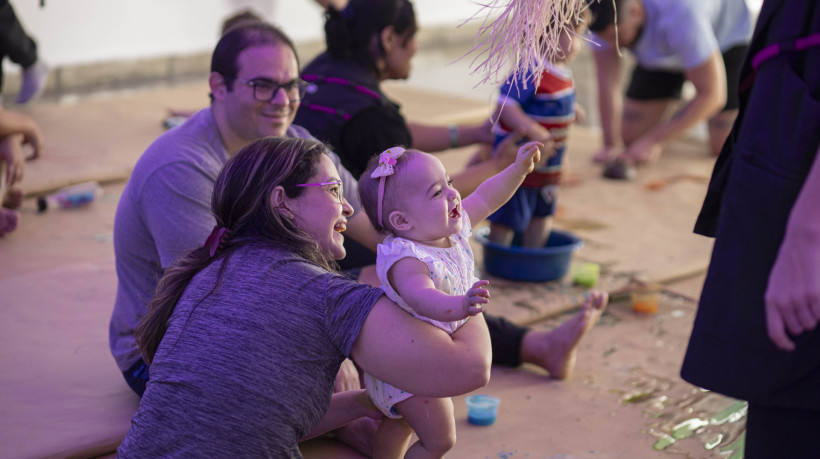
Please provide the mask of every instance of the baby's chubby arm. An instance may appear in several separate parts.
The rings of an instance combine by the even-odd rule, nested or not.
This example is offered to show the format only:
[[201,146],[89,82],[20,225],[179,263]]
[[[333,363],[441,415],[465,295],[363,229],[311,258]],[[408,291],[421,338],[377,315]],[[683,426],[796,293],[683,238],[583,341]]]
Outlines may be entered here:
[[462,201],[462,206],[469,216],[472,226],[477,225],[510,199],[526,177],[541,160],[541,148],[545,147],[542,142],[532,141],[523,145],[519,148],[515,162],[497,174],[484,181],[476,190]]
[[395,263],[388,271],[388,278],[394,289],[409,306],[418,313],[429,318],[444,322],[460,320],[481,313],[484,309],[479,305],[489,303],[489,292],[485,287],[489,282],[485,280],[480,280],[473,285],[466,295],[455,296],[446,294],[436,288],[430,276],[430,271],[425,263],[415,258],[403,258]]

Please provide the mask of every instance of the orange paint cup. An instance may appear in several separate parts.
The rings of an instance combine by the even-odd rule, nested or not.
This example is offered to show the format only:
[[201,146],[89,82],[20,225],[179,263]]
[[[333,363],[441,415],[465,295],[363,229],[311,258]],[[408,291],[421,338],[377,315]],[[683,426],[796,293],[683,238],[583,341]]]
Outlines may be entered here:
[[657,284],[646,284],[638,287],[631,293],[632,307],[635,312],[643,314],[652,314],[657,313],[661,295],[661,286]]

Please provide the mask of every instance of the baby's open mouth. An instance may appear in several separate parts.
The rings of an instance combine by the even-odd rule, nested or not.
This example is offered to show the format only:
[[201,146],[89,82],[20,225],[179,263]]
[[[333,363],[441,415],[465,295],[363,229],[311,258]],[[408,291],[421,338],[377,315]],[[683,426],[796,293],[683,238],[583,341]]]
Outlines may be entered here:
[[453,210],[449,213],[450,218],[459,218],[461,214],[460,213],[460,206],[457,205],[457,206],[453,208]]

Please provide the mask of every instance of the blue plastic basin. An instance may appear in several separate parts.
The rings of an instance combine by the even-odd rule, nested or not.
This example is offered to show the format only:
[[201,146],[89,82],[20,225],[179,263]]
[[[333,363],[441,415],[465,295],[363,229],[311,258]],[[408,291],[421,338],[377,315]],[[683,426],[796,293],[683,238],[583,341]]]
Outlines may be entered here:
[[479,228],[474,235],[475,239],[483,246],[484,264],[486,272],[495,276],[513,280],[535,282],[541,282],[559,279],[566,275],[570,266],[573,252],[579,249],[584,244],[580,238],[566,231],[552,230],[546,245],[542,248],[526,248],[518,246],[505,246],[491,242],[487,238],[490,228]]

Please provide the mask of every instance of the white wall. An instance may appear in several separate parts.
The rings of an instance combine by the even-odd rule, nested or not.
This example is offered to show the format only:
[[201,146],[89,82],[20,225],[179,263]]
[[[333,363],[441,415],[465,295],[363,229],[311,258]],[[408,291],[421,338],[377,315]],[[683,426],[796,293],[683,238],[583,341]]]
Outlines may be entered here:
[[[11,0],[17,15],[30,35],[37,40],[41,58],[53,66],[93,63],[99,61],[126,60],[173,55],[181,55],[211,51],[217,40],[222,20],[237,10],[251,8],[269,20],[279,25],[297,42],[323,39],[322,10],[311,0],[45,0],[45,6],[40,8],[40,0]],[[415,5],[421,27],[449,25],[455,27],[478,11],[479,7],[471,0],[415,0]],[[9,70],[17,70],[6,63]]]

